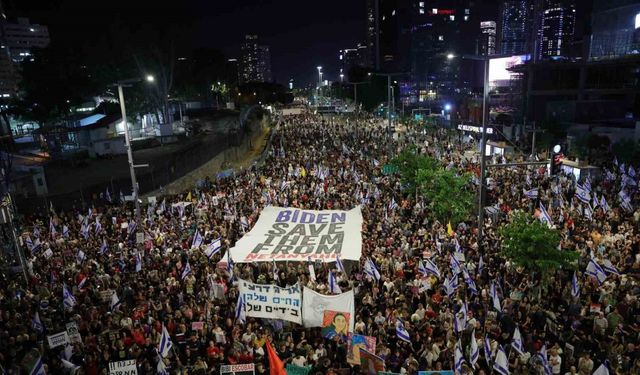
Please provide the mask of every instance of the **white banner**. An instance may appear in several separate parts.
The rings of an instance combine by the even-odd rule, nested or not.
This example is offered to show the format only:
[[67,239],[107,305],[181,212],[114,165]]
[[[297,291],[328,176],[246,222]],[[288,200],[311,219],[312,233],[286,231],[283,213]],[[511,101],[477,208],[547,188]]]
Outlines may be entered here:
[[52,349],[59,346],[68,344],[70,342],[69,337],[67,331],[63,331],[56,334],[51,335],[47,336],[48,344],[49,344],[49,348]]
[[320,260],[324,262],[335,262],[337,255],[342,260],[360,260],[362,243],[362,214],[359,206],[349,211],[326,210],[322,211],[306,210],[268,206],[262,211],[258,220],[250,232],[244,235],[230,251],[230,256],[235,263],[241,263],[281,261],[297,261]]
[[354,306],[354,294],[353,290],[337,295],[328,296],[320,294],[307,287],[303,287],[303,325],[308,328],[311,327],[322,327],[323,319],[325,310],[343,312],[349,312],[351,317],[350,322],[350,332],[354,332],[355,319]]
[[67,333],[71,343],[82,343],[82,339],[77,324],[74,322],[70,322],[66,324]]
[[272,319],[279,319],[301,324],[302,320],[301,308],[302,309],[300,286],[298,284],[287,288],[283,288],[273,285],[256,284],[243,280],[239,280],[239,292],[244,295],[246,314],[247,316]]
[[124,360],[126,361],[112,362],[109,363],[109,375],[137,375],[137,369],[135,360]]

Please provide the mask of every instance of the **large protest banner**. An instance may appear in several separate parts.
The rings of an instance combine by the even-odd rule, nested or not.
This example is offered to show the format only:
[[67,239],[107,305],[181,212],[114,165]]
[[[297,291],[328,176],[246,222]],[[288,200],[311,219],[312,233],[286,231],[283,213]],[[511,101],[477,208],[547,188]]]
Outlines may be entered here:
[[222,365],[220,369],[220,375],[254,375],[255,371],[255,366],[252,362],[251,364],[226,365]]
[[256,284],[243,280],[239,280],[239,290],[240,294],[244,295],[245,308],[247,316],[262,318],[287,320],[295,323],[302,324],[302,308],[300,287],[297,284],[291,287],[284,288],[273,285],[268,285]]
[[347,362],[354,365],[361,365],[360,356],[360,349],[362,348],[372,353],[375,353],[376,345],[376,337],[353,334],[348,341],[348,345]]
[[385,372],[385,364],[383,359],[368,351],[360,347],[361,371],[368,375],[376,375],[380,372]]
[[124,360],[126,361],[110,362],[109,365],[109,375],[137,375],[136,360]]
[[56,347],[70,343],[70,341],[69,336],[67,331],[63,331],[52,335],[48,335],[47,338],[50,350]]
[[359,260],[361,256],[362,238],[361,232],[362,226],[362,214],[359,206],[349,211],[328,210],[322,211],[306,210],[268,206],[262,211],[258,220],[250,232],[244,235],[230,251],[230,256],[235,263],[245,263],[265,261],[297,261],[320,260],[324,262],[334,262],[339,255],[341,260]]
[[[303,291],[303,325],[308,328],[313,327],[323,327],[324,312],[327,310],[348,312],[353,317],[355,316],[354,307],[354,294],[353,290],[337,295],[328,296],[320,294],[304,286]],[[354,332],[355,319],[350,319],[349,324],[349,331]]]

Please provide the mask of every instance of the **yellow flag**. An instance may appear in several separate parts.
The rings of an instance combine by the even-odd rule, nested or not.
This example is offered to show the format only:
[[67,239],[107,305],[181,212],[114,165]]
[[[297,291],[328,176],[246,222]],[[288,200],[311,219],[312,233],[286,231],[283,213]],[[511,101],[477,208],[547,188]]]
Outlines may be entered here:
[[306,177],[306,175],[307,173],[305,168],[303,167],[301,167],[301,175],[302,177]]
[[189,192],[186,198],[186,201],[190,202],[192,201],[192,197],[191,192]]
[[447,225],[447,233],[451,236],[455,235],[454,234],[454,232],[452,228],[451,222],[450,221]]

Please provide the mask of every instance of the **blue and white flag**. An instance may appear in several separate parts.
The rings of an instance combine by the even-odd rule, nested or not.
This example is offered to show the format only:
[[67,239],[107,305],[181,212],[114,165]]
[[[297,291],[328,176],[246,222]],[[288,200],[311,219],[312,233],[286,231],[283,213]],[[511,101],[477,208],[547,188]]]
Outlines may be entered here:
[[118,297],[116,292],[114,291],[111,298],[110,309],[112,311],[118,307],[121,303],[121,302]]
[[466,329],[467,321],[467,306],[466,302],[464,303],[463,303],[461,307],[455,315],[453,321],[454,325],[454,329],[456,333],[459,333],[465,329]]
[[44,364],[42,358],[43,357],[38,357],[38,358],[31,369],[29,373],[29,375],[47,375],[46,370],[45,372]]
[[457,275],[462,272],[462,268],[459,262],[454,255],[450,255],[450,267],[454,275]]
[[411,341],[410,335],[404,326],[403,322],[400,318],[396,318],[396,334],[398,338],[402,340],[410,343]]
[[196,229],[192,242],[191,249],[199,248],[202,245],[203,239],[198,230]]
[[584,181],[582,185],[587,192],[591,193],[592,189],[590,178],[587,176]]
[[188,261],[187,261],[184,268],[182,273],[181,278],[183,280],[189,275],[192,273],[192,270],[190,265]]
[[241,216],[240,221],[241,226],[243,230],[243,232],[247,232],[249,228],[249,224],[248,220],[245,216]]
[[594,375],[609,375],[610,373],[608,367],[607,368],[608,361],[605,360],[596,370],[593,374]]
[[488,367],[491,368],[492,356],[490,341],[486,333],[483,339],[483,346],[485,358]]
[[590,259],[590,260],[587,267],[585,271],[585,274],[596,278],[600,285],[601,284],[606,280],[606,274],[600,265],[596,263],[594,259]]
[[501,304],[496,288],[495,283],[492,282],[490,288],[490,298],[491,296],[493,302],[493,306],[497,311],[501,312]]
[[206,256],[210,259],[221,250],[221,238],[218,238],[214,240],[206,247],[205,252]]
[[342,292],[339,286],[336,278],[332,271],[330,270],[328,274],[328,276],[329,292],[335,294],[341,294]]
[[509,375],[509,366],[506,354],[503,347],[499,345],[496,355],[495,360],[493,366],[493,368],[498,374],[503,375]]
[[538,356],[540,357],[543,367],[544,375],[552,375],[552,368],[549,363],[547,355],[546,345],[543,345],[539,352],[538,351]]
[[458,253],[463,253],[463,251],[461,247],[457,238],[454,238],[455,252]]
[[388,206],[388,208],[391,212],[392,211],[398,208],[398,204],[396,202],[394,197],[392,197],[392,199]]
[[40,319],[39,315],[40,314],[36,311],[32,320],[32,327],[37,333],[42,334],[44,331],[44,326]]
[[475,282],[474,281],[470,276],[467,270],[463,268],[463,278],[468,287],[472,294],[473,294],[477,295],[478,293]]
[[70,233],[69,229],[67,225],[63,225],[63,229],[62,233],[65,238],[68,238]]
[[311,281],[315,282],[316,280],[316,276],[313,261],[312,263],[311,257],[308,257],[308,268],[310,276]]
[[[435,263],[434,263],[429,259],[425,259],[425,263],[423,266],[425,275],[427,274],[431,274],[435,276],[439,279],[441,278],[441,274],[438,268]],[[422,266],[422,261],[421,264]]]
[[32,233],[35,238],[39,238],[40,236],[40,231],[38,227],[37,226],[33,228],[33,232]]
[[103,255],[107,252],[108,248],[107,242],[106,239],[103,239],[103,242],[100,249],[100,254]]
[[240,293],[238,297],[238,298],[235,311],[235,317],[236,321],[243,324],[246,323],[246,306],[244,298],[244,294]]
[[135,269],[136,272],[140,272],[142,269],[142,263],[141,254],[139,253],[138,252],[135,256],[135,262],[136,260]]
[[615,267],[609,259],[604,259],[602,268],[606,273],[610,274],[614,274],[620,276],[620,274],[616,267]]
[[98,217],[96,217],[95,224],[95,233],[98,234],[102,232],[102,226],[100,222]]
[[173,345],[167,330],[163,323],[162,330],[162,332],[159,343],[158,348],[158,352],[162,358],[166,358]]
[[68,309],[72,309],[77,303],[76,299],[66,285],[67,284],[63,284],[63,301],[64,307]]
[[574,298],[578,298],[580,295],[580,289],[579,284],[577,279],[577,275],[575,271],[574,272],[572,279],[571,289],[571,293]]
[[120,191],[119,196],[120,203],[123,204],[125,203],[125,197],[122,191]]
[[57,233],[57,231],[53,222],[53,219],[50,217],[49,229],[50,235],[53,239]]
[[346,274],[346,270],[342,262],[339,257],[340,256],[336,256],[336,267],[338,270],[339,271],[345,274]]
[[82,264],[86,259],[86,254],[81,250],[79,250],[76,256],[77,260],[77,263]]
[[471,337],[470,356],[470,361],[469,361],[472,367],[475,368],[476,362],[478,361],[479,357],[479,348],[476,337],[475,336],[475,327],[472,331]]
[[364,267],[365,274],[373,278],[376,282],[380,281],[381,276],[379,271],[373,261],[369,258],[367,258]]
[[610,208],[606,200],[604,195],[602,195],[601,198],[599,205],[601,206],[604,211],[604,212],[608,212],[610,209]]
[[88,239],[90,234],[89,230],[89,226],[87,222],[83,223],[81,229],[81,233],[85,239],[86,240]]
[[450,297],[454,294],[459,285],[458,282],[458,278],[456,275],[452,275],[449,279],[448,277],[443,284],[443,288],[445,289],[446,294]]
[[481,275],[484,269],[484,263],[482,255],[480,255],[479,259],[477,273]]
[[454,357],[454,365],[455,373],[458,374],[462,374],[463,372],[463,366],[465,362],[464,358],[461,344],[460,339],[458,339],[455,346]]
[[279,280],[279,272],[275,259],[272,260],[272,265],[273,279],[275,280]]
[[169,370],[168,372],[167,367],[161,357],[158,358],[157,369],[157,375],[169,375]]
[[526,197],[532,199],[536,199],[538,196],[538,188],[532,188],[534,189],[527,190],[523,189],[523,192]]
[[226,252],[227,260],[227,272],[229,275],[229,280],[231,283],[234,279],[234,272],[233,274],[234,263],[232,259],[230,257],[230,252],[228,248]]
[[591,200],[590,194],[588,190],[579,184],[576,184],[575,193],[576,196],[581,202],[585,203],[589,203]]
[[513,335],[511,345],[518,353],[522,355],[525,351],[521,335],[518,327],[516,325]]
[[551,218],[542,202],[541,201],[539,206],[540,208],[540,216],[539,218],[541,222],[546,223],[550,228],[553,224],[552,220]]

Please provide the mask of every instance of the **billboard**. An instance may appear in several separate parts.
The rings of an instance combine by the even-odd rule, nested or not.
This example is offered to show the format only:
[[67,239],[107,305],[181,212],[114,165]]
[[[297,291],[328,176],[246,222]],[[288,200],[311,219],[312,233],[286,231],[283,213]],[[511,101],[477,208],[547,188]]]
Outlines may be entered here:
[[488,79],[490,88],[510,86],[510,81],[515,74],[507,70],[513,67],[524,63],[530,59],[530,55],[517,55],[513,56],[489,59],[489,75]]

